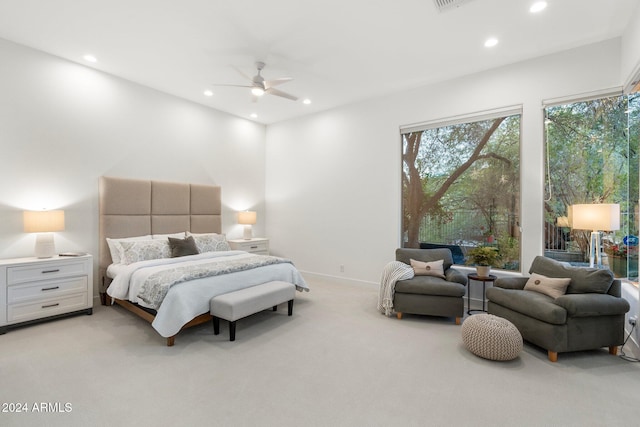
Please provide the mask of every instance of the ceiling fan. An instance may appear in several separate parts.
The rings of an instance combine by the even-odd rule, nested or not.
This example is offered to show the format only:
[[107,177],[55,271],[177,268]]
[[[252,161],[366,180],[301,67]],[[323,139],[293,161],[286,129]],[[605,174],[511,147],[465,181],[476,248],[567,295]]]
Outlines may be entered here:
[[214,86],[246,87],[251,89],[252,98],[252,102],[257,102],[258,98],[266,94],[274,95],[295,101],[299,98],[295,96],[274,88],[276,86],[294,80],[290,77],[285,77],[269,80],[265,80],[261,74],[261,72],[264,68],[266,64],[263,62],[256,62],[257,73],[253,78],[245,74],[238,68],[234,67],[234,69],[246,79],[250,81],[250,85],[218,84]]

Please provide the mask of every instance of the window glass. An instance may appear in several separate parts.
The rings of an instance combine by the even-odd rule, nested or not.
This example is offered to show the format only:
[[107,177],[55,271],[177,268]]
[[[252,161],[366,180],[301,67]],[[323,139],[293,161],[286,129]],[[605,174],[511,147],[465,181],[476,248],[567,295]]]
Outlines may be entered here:
[[637,94],[630,96],[616,96],[545,107],[546,151],[546,179],[544,215],[545,256],[569,262],[576,265],[586,265],[589,261],[590,230],[572,229],[570,206],[576,204],[619,203],[621,213],[619,230],[603,230],[601,237],[603,249],[602,258],[603,268],[609,267],[618,278],[628,278],[637,282],[638,246],[638,121],[640,99]]
[[445,123],[420,130],[413,130],[402,134],[402,221],[403,243],[404,247],[436,247],[445,245],[451,249],[456,264],[465,264],[467,252],[474,247],[489,246],[496,248],[501,256],[497,267],[512,270],[520,270],[520,179],[519,175],[520,151],[520,113],[461,123],[449,124]]

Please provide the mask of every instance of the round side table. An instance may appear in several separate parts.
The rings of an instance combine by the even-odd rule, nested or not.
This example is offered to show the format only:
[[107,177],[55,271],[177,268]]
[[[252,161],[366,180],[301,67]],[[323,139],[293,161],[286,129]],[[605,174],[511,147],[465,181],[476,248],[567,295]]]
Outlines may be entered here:
[[[486,283],[489,282],[494,283],[498,276],[490,275],[486,277],[482,277],[477,275],[477,273],[468,274],[468,280],[469,288],[467,294],[467,314],[471,315],[473,311],[474,312],[486,312],[485,305],[485,299]],[[471,285],[472,281],[478,282],[482,282],[482,310],[476,309],[470,309],[470,293]]]

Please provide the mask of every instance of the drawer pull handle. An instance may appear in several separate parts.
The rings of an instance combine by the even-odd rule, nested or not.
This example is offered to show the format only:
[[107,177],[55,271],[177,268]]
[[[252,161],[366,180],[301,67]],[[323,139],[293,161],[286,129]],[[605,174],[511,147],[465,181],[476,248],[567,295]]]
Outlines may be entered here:
[[51,270],[44,270],[43,269],[42,274],[51,273],[59,272],[61,270],[59,269],[55,269]]
[[249,248],[253,249],[257,249],[259,247],[257,246],[252,246]]
[[59,289],[59,286],[54,286],[56,287],[42,288],[41,291],[48,291],[52,290]]
[[54,303],[56,304],[44,305],[42,306],[43,310],[45,308],[49,308],[59,306],[59,303]]

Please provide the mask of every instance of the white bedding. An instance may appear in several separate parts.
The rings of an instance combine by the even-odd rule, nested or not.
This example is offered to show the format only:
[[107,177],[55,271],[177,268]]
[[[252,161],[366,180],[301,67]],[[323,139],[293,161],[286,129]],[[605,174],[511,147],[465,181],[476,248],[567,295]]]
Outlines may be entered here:
[[[209,301],[214,296],[274,280],[286,281],[295,284],[298,290],[310,290],[297,269],[290,262],[265,266],[254,269],[217,276],[208,277],[177,284],[171,287],[159,308],[152,325],[161,336],[169,337],[178,333],[183,326],[198,315],[209,312]],[[224,251],[220,252],[210,252],[184,257],[153,260],[138,262],[117,269],[117,273],[106,293],[114,298],[126,300],[145,306],[137,296],[140,288],[148,276],[168,266],[185,265],[211,262],[211,260],[232,260],[256,256],[243,251]]]

